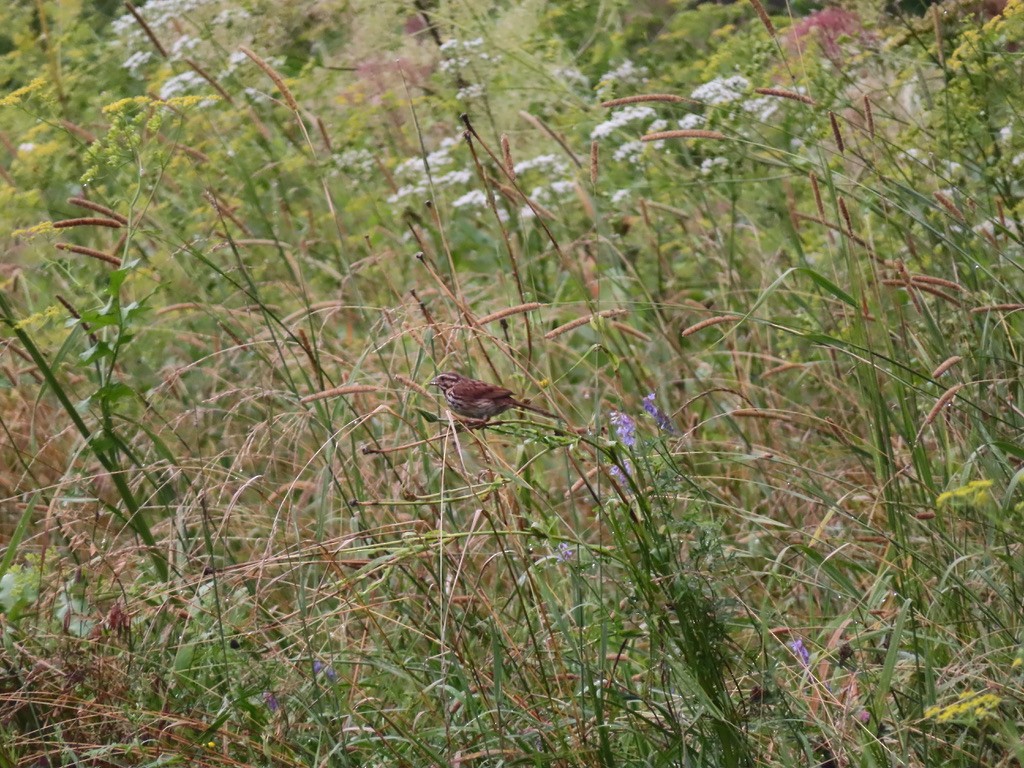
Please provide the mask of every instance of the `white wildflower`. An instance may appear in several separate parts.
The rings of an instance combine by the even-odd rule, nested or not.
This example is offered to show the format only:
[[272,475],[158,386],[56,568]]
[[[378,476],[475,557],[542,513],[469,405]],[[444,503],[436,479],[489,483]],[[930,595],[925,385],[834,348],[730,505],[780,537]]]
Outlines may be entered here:
[[656,114],[652,108],[644,106],[631,106],[613,112],[609,119],[595,127],[592,131],[590,136],[593,140],[604,138],[631,122],[638,120],[646,120],[654,118]]
[[452,160],[447,147],[442,147],[435,151],[430,153],[427,155],[426,164],[432,169],[449,164]]
[[362,149],[350,149],[335,157],[335,161],[338,166],[347,170],[353,170],[368,173],[374,169],[375,165],[373,156],[368,150]]
[[750,82],[745,78],[739,75],[726,78],[718,78],[702,85],[697,87],[691,94],[691,98],[712,105],[718,105],[733,102],[743,98],[750,87]]
[[241,51],[235,50],[229,56],[227,66],[223,71],[223,76],[231,75],[239,65],[248,60],[248,56]]
[[776,113],[779,107],[779,100],[775,98],[765,96],[747,100],[742,104],[742,108],[748,113],[755,115],[759,121],[767,121],[770,117]]
[[547,187],[536,187],[530,193],[529,198],[534,202],[543,205],[551,202],[550,191]]
[[453,201],[452,205],[454,208],[473,207],[484,207],[488,201],[483,191],[479,190],[472,190]]
[[459,89],[456,93],[456,98],[463,101],[466,101],[478,98],[482,96],[484,92],[483,86],[479,84],[472,84]]
[[679,128],[685,130],[692,130],[702,128],[706,123],[706,118],[702,115],[694,113],[684,115],[678,122]]
[[271,98],[265,93],[256,88],[250,87],[246,87],[243,91],[248,98],[254,103],[267,103],[271,102]]
[[[482,37],[466,41],[450,40],[439,46],[444,58],[440,63],[440,69],[444,72],[456,72],[467,68],[477,61],[500,61],[500,56],[490,54],[482,49],[485,43]],[[470,93],[467,98],[475,95]]]
[[571,86],[584,90],[589,90],[591,86],[589,80],[580,70],[570,67],[564,68],[556,68],[552,73],[553,77]]
[[387,202],[392,204],[400,202],[405,199],[411,197],[421,197],[427,194],[426,187],[415,185],[406,185],[401,187],[392,195],[387,198]]
[[245,21],[251,19],[251,14],[243,8],[225,8],[212,18],[213,25],[222,26],[237,22]]
[[613,154],[613,160],[620,161],[637,162],[643,153],[644,145],[641,141],[636,140],[627,142],[617,148]]
[[204,85],[205,81],[202,77],[193,71],[189,70],[166,80],[161,87],[159,93],[160,98],[165,100],[191,91]]
[[611,196],[610,202],[614,205],[619,205],[627,201],[631,198],[632,194],[631,190],[627,189],[622,189],[620,190],[616,190]]
[[614,69],[604,74],[600,79],[604,83],[611,83],[616,82],[626,84],[638,84],[644,82],[648,74],[648,70],[646,67],[638,66],[628,59]]
[[467,68],[471,62],[468,58],[460,57],[454,57],[452,58],[447,58],[441,61],[439,66],[441,71],[446,73],[458,71]]
[[575,193],[576,186],[575,182],[568,180],[552,182],[550,186],[553,193],[560,196],[570,195]]
[[723,156],[717,156],[719,157],[707,158],[702,162],[700,170],[703,175],[709,175],[719,168],[725,169],[729,164],[729,159]]
[[471,180],[472,176],[471,172],[467,170],[453,170],[436,178],[435,183],[439,186],[447,187],[450,186],[461,186],[466,184]]
[[200,45],[200,40],[187,35],[182,35],[174,42],[169,53],[171,59],[180,59]]
[[426,172],[426,166],[422,157],[413,157],[402,162],[396,167],[394,173],[399,176],[407,177],[414,176],[425,176]]
[[130,72],[133,76],[138,76],[143,66],[153,58],[153,53],[150,51],[137,51],[131,55],[122,63],[122,67]]
[[552,154],[547,154],[538,156],[518,162],[514,166],[514,170],[517,175],[523,174],[530,170],[537,169],[545,171],[549,171],[554,174],[563,175],[568,172],[568,166],[566,162],[557,156]]

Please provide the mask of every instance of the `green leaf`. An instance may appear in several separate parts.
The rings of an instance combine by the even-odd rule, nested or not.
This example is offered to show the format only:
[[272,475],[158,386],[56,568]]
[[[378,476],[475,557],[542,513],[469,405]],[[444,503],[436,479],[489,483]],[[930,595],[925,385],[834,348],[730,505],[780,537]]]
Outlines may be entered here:
[[3,559],[0,563],[0,580],[7,573],[13,562],[20,544],[24,536],[34,511],[39,494],[35,492],[29,501],[24,512],[18,522],[7,544]]
[[812,281],[840,300],[852,307],[857,308],[858,304],[854,298],[822,275],[815,271],[808,268],[800,267],[795,270],[810,277]]
[[138,396],[137,392],[132,388],[122,382],[114,382],[105,385],[98,390],[94,396],[98,400],[109,405],[114,405],[122,400]]

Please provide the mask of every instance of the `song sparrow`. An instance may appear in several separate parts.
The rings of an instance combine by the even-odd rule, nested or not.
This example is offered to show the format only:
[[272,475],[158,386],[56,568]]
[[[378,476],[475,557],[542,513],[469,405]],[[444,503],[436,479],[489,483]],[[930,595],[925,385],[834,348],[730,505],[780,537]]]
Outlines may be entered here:
[[512,392],[508,389],[465,377],[453,372],[446,372],[439,375],[429,383],[441,389],[448,405],[456,414],[473,419],[485,421],[512,408],[523,409],[554,419],[559,418],[547,411],[514,398]]

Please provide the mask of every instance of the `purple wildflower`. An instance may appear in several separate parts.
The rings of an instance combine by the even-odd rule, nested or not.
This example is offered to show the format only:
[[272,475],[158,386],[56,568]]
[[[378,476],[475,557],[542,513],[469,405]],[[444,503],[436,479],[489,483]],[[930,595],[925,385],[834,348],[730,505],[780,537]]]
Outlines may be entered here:
[[575,556],[575,551],[567,542],[561,542],[558,546],[558,550],[556,554],[556,559],[561,563],[566,563],[572,560]]
[[636,443],[636,425],[634,420],[627,414],[617,411],[612,411],[610,415],[610,420],[616,431],[619,440],[626,448],[634,448]]
[[810,653],[803,643],[802,639],[798,638],[797,639],[788,644],[790,648],[798,658],[801,664],[805,669],[809,668],[810,662]]
[[279,708],[279,703],[272,691],[264,691],[262,695],[264,701],[266,705],[271,712],[276,712]]
[[314,675],[324,672],[325,676],[332,682],[337,681],[337,674],[333,667],[325,665],[322,661],[316,659],[313,663],[313,669]]
[[610,473],[616,481],[623,485],[628,485],[627,477],[632,477],[633,473],[633,466],[631,461],[627,458],[622,462],[625,468],[625,472],[617,465],[612,465],[609,470]]
[[652,392],[642,399],[644,410],[654,419],[660,429],[666,432],[672,433],[677,432],[669,416],[655,404],[655,393]]

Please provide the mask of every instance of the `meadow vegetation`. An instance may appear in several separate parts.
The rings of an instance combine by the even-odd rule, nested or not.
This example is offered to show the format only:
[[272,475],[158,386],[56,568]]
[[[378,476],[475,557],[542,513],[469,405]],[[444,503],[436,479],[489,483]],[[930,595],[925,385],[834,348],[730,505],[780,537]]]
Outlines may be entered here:
[[[1021,766],[1024,717],[1024,444],[1024,229],[1024,3],[947,1],[925,10],[857,1],[836,6],[603,2],[152,0],[144,4],[43,0],[0,4],[0,661],[0,766],[937,766]],[[509,411],[485,426],[458,423],[428,381],[447,369],[506,386],[560,419]]]

